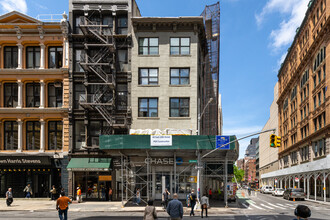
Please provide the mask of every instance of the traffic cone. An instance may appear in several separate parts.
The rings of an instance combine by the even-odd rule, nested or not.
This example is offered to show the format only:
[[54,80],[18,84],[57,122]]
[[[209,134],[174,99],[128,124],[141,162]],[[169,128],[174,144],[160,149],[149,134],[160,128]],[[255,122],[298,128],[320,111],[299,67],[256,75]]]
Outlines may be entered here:
[[295,198],[293,198],[293,202],[295,202]]

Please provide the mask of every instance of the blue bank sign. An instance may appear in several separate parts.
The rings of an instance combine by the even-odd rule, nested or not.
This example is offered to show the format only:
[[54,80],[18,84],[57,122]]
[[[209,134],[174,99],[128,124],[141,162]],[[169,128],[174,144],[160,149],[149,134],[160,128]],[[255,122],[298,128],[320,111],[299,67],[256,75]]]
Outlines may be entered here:
[[228,144],[230,141],[230,136],[216,136],[216,148],[219,148],[225,150],[230,150],[230,144]]

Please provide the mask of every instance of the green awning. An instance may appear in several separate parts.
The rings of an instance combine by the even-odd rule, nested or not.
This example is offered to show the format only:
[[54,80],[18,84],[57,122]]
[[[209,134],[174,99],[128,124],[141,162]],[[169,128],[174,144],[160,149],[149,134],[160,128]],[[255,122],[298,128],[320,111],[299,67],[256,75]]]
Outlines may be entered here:
[[71,158],[71,159],[67,167],[67,170],[72,171],[109,171],[111,167],[111,163],[112,159],[110,158]]

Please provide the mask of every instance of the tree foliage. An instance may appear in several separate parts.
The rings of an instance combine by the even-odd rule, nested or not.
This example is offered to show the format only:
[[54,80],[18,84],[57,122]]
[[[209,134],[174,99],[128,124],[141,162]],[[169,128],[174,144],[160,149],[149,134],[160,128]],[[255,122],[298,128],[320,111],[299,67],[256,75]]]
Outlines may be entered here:
[[[234,176],[235,176],[238,183],[239,183],[243,180],[244,176],[244,170],[240,169],[235,165],[234,166]],[[233,179],[232,177],[232,182],[236,182],[234,177]]]

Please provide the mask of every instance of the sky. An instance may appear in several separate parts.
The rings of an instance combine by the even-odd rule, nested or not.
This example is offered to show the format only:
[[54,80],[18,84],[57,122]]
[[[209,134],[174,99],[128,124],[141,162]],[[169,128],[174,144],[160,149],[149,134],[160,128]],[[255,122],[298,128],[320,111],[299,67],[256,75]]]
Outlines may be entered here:
[[[221,11],[220,20],[220,86],[219,91],[222,95],[223,122],[223,134],[228,135],[235,135],[239,138],[248,134],[261,131],[269,117],[269,108],[273,100],[273,90],[277,80],[277,73],[295,36],[296,30],[300,25],[304,17],[309,0],[220,0]],[[136,0],[140,9],[142,16],[199,16],[206,5],[214,4],[218,0]],[[0,0],[0,10],[1,14],[14,10],[22,12],[34,17],[40,14],[57,14],[68,13],[68,0]],[[244,156],[245,150],[249,143],[249,139],[240,141],[240,159]]]

